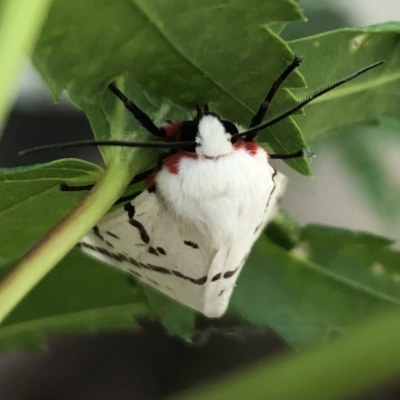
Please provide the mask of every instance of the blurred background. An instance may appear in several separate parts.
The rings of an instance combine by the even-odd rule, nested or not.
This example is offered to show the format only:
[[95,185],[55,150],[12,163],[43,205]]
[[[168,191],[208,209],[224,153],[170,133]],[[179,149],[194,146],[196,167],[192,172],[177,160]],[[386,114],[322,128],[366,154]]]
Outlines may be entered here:
[[[216,377],[251,362],[290,350],[281,339],[272,332],[257,332],[249,328],[233,336],[212,334],[198,346],[190,347],[178,339],[169,337],[159,324],[143,321],[143,329],[134,333],[123,332],[81,337],[75,336],[49,338],[47,351],[43,352],[16,352],[0,356],[0,399],[30,400],[35,399],[72,399],[83,400],[96,399],[161,398],[174,392]],[[314,178],[306,178],[288,169],[283,163],[277,162],[277,167],[289,176],[290,182],[282,207],[303,224],[319,223],[372,232],[390,237],[400,244],[399,215],[398,210],[400,206],[399,177],[395,172],[400,168],[400,140],[396,132],[400,127],[390,120],[384,120],[382,128],[366,127],[344,131],[312,143],[312,150],[318,154],[312,162]],[[15,104],[0,145],[0,167],[9,167],[73,156],[101,162],[96,149],[54,151],[27,158],[18,158],[17,151],[37,145],[91,138],[91,130],[83,114],[72,106],[65,95],[60,103],[55,105],[47,89],[34,69],[27,64],[15,94]],[[400,19],[400,2],[396,0],[303,0],[302,4],[309,19],[309,23],[293,23],[284,33],[285,38],[296,38],[345,26],[362,26]],[[373,393],[359,397],[365,399],[400,398],[400,391],[393,387],[380,389]],[[200,330],[208,324],[200,321]]]

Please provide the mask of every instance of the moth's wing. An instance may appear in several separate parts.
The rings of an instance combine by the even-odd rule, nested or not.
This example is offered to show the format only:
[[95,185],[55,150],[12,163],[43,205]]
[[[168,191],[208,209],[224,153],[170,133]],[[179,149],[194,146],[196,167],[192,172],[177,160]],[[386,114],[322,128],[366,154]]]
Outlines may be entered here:
[[277,171],[273,179],[274,181],[274,189],[271,194],[269,199],[267,208],[263,222],[263,229],[267,223],[271,220],[279,209],[280,200],[281,200],[285,192],[287,186],[288,178],[283,174]]
[[116,267],[134,276],[148,285],[184,304],[203,313],[204,291],[210,266],[216,253],[197,230],[179,220],[159,199],[156,193],[143,192],[124,207],[118,209],[104,217],[98,224],[81,242],[81,248],[87,253],[101,261]]
[[210,268],[209,275],[204,298],[204,313],[211,317],[216,317],[220,316],[225,312],[237,280],[253,245],[265,226],[273,217],[278,210],[279,206],[279,202],[285,191],[287,183],[287,177],[281,173],[275,172],[273,176],[273,182],[272,191],[266,194],[266,206],[260,229],[240,236],[239,240],[230,248],[221,248],[214,258]]

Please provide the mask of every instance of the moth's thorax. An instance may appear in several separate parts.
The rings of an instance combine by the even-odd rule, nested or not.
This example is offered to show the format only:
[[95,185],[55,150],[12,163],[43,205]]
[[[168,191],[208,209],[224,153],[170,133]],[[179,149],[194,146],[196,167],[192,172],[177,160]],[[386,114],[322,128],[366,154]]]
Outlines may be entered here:
[[251,153],[244,147],[235,150],[226,156],[217,158],[183,157],[179,160],[179,165],[176,174],[164,166],[156,177],[156,192],[162,201],[183,223],[187,222],[192,223],[212,242],[213,246],[219,246],[240,232],[253,231],[259,221],[255,221],[263,216],[268,196],[273,186],[272,174],[274,169],[269,165],[266,152],[259,146],[257,151]]
[[233,147],[231,141],[231,134],[227,133],[221,121],[215,115],[205,115],[200,120],[198,126],[198,133],[196,137],[196,141],[198,144],[196,148],[196,154],[201,157],[211,157],[215,158],[229,154],[233,152]]

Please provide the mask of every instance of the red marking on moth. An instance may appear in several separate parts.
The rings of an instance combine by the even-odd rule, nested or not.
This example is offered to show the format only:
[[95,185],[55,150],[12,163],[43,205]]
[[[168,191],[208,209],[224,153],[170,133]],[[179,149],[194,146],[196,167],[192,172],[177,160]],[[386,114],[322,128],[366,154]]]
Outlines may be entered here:
[[234,145],[234,149],[236,150],[243,149],[251,155],[253,156],[256,155],[260,147],[259,147],[258,143],[254,142],[247,142],[242,140],[238,140]]
[[164,130],[165,134],[165,140],[168,141],[173,141],[177,140],[180,134],[181,128],[181,123],[176,123],[170,122],[172,123],[166,123],[162,125],[162,129]]
[[149,175],[145,180],[144,184],[146,188],[147,190],[155,185],[155,179],[157,175],[157,171],[155,171]]
[[170,173],[174,174],[178,174],[180,161],[183,158],[187,158],[198,159],[198,158],[197,154],[183,150],[178,150],[178,152],[168,157],[166,157],[163,161],[164,166],[167,168]]

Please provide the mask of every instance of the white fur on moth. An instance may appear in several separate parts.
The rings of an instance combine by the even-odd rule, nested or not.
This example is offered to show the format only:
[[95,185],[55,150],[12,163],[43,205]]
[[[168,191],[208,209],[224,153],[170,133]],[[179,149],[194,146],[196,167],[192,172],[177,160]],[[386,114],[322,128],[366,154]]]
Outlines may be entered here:
[[182,149],[173,151],[164,158],[158,171],[147,184],[147,188],[124,206],[105,216],[92,231],[81,242],[82,250],[99,260],[131,274],[144,283],[185,305],[210,317],[221,317],[226,310],[236,282],[254,243],[277,209],[277,202],[284,192],[287,178],[270,166],[268,153],[253,141],[238,140],[232,144],[231,137],[241,129],[228,121],[224,121],[207,110],[190,124],[165,124],[164,129],[182,138],[182,129],[189,129],[195,136],[196,146],[193,152]]

